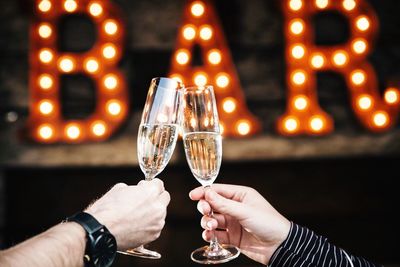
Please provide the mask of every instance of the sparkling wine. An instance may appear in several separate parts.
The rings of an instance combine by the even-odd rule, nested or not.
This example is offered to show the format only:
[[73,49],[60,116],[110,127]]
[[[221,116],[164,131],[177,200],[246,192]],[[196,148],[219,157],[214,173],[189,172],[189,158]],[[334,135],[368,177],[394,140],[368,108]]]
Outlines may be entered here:
[[204,186],[211,185],[214,181],[218,175],[221,163],[222,157],[222,141],[220,133],[210,132],[191,132],[184,135],[184,146],[187,160],[190,168],[193,174],[198,181]]
[[139,126],[138,141],[138,155],[140,168],[144,173],[147,178],[153,178],[165,168],[173,153],[176,143],[178,135],[178,124],[143,124]]

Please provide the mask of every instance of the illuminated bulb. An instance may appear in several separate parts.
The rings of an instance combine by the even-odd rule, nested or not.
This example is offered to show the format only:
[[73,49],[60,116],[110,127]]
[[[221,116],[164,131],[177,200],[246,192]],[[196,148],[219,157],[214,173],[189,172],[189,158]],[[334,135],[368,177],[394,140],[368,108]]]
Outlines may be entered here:
[[103,136],[106,132],[106,126],[104,122],[100,121],[99,121],[92,124],[92,129],[91,127],[92,132],[94,135],[99,137]]
[[120,102],[113,100],[115,101],[110,101],[107,105],[107,109],[108,113],[114,116],[116,116],[120,114],[122,109],[120,104],[118,103]]
[[187,64],[188,63],[190,58],[189,56],[189,52],[186,50],[185,50],[182,49],[178,51],[175,57],[176,60],[178,64],[183,65]]
[[118,27],[115,21],[113,20],[107,20],[104,25],[104,30],[106,34],[110,35],[114,35],[118,31]]
[[208,60],[211,64],[216,65],[220,63],[222,58],[220,51],[216,49],[212,50],[208,53]]
[[306,97],[304,96],[299,96],[294,99],[294,105],[297,110],[304,110],[306,109],[308,105],[308,101]]
[[75,11],[77,7],[77,2],[76,4],[75,0],[66,0],[64,3],[64,9],[68,12],[73,12]]
[[316,1],[315,3],[318,8],[323,9],[327,7],[329,3],[328,0],[316,0]]
[[239,123],[238,122],[237,128],[237,132],[241,135],[243,136],[249,134],[251,127],[250,129],[250,125],[247,121],[243,121]]
[[299,85],[300,85],[304,84],[306,80],[306,76],[304,72],[302,71],[295,71],[292,76],[292,80],[294,84]]
[[383,111],[377,111],[373,116],[373,121],[375,125],[375,126],[379,127],[383,127],[387,125],[389,119],[387,113]]
[[342,51],[336,51],[333,56],[333,60],[334,64],[338,66],[342,66],[346,64],[348,59],[346,52]]
[[212,38],[213,32],[210,26],[203,26],[200,30],[200,38],[204,40],[208,40]]
[[53,53],[48,49],[42,49],[40,53],[39,54],[39,59],[44,63],[48,63],[52,61],[53,57]]
[[299,124],[296,119],[292,118],[288,117],[290,118],[285,119],[284,123],[283,124],[285,128],[285,130],[291,133],[295,131],[296,131],[299,126]]
[[198,86],[204,86],[206,85],[208,80],[206,74],[202,73],[197,73],[199,74],[195,74],[194,79],[194,83]]
[[226,98],[223,102],[223,110],[227,113],[231,113],[235,111],[236,107],[236,101],[232,98]]
[[113,74],[109,74],[105,76],[104,81],[104,85],[107,89],[112,90],[113,90],[117,87],[118,83],[117,76]]
[[85,68],[88,72],[92,73],[96,72],[99,68],[99,64],[97,60],[93,59],[88,59],[90,60],[87,60],[85,64]]
[[38,134],[42,139],[47,140],[51,138],[53,136],[54,132],[53,127],[52,127],[48,125],[41,125],[38,130]]
[[49,24],[45,23],[43,23],[39,26],[38,31],[39,36],[45,39],[50,37],[52,33],[52,29]]
[[357,70],[358,71],[354,71],[351,75],[351,81],[356,85],[360,85],[364,83],[365,81],[365,75],[363,71]]
[[106,45],[105,45],[102,51],[103,56],[108,59],[111,59],[115,57],[116,53],[116,49],[114,45],[110,44]]
[[176,81],[182,84],[183,84],[183,77],[181,75],[177,74],[172,74],[170,77]]
[[324,126],[324,122],[321,117],[317,116],[313,116],[315,117],[311,118],[310,122],[310,126],[311,128],[314,132],[318,132],[322,130]]
[[384,95],[384,100],[385,98],[386,103],[391,104],[395,104],[399,103],[400,98],[400,94],[398,90],[393,88],[387,90]]
[[46,0],[42,0],[38,5],[38,9],[43,12],[48,12],[51,8],[52,5],[50,1]]
[[369,110],[372,106],[372,99],[371,97],[367,95],[362,95],[364,96],[359,97],[357,103],[358,107],[362,110]]
[[52,87],[53,83],[53,80],[51,76],[47,74],[42,74],[39,78],[39,85],[41,88],[46,90]]
[[361,54],[365,52],[367,48],[367,44],[365,40],[363,39],[359,39],[355,41],[354,40],[352,47],[353,51],[358,54]]
[[356,26],[360,31],[364,31],[368,30],[369,26],[370,28],[370,23],[369,19],[365,16],[363,16],[359,17],[356,21]]
[[291,22],[289,27],[291,32],[296,35],[298,35],[302,33],[304,29],[304,22],[300,20],[296,19]]
[[43,115],[48,115],[53,112],[54,108],[54,105],[50,102],[51,101],[46,100],[42,101],[39,105],[39,109],[40,113],[45,114]]
[[343,8],[349,11],[353,10],[356,6],[356,2],[353,0],[344,0],[342,4],[343,4]]
[[182,32],[183,36],[186,40],[192,40],[194,39],[196,35],[196,31],[194,26],[192,25],[188,25],[184,27]]
[[96,17],[101,15],[103,11],[103,10],[102,6],[98,3],[93,3],[89,5],[89,12],[92,16]]
[[312,55],[311,61],[311,65],[315,68],[317,69],[322,68],[325,62],[325,61],[324,57],[320,54],[318,54],[313,56]]
[[193,16],[198,17],[202,16],[204,14],[205,10],[205,8],[203,2],[199,1],[196,1],[192,3],[191,9],[190,9]]
[[291,51],[293,57],[297,59],[301,59],[305,54],[305,50],[303,46],[299,45],[295,45],[295,47],[294,45]]
[[80,136],[81,132],[80,128],[76,125],[70,125],[66,127],[66,134],[68,138],[72,139],[76,139]]
[[289,5],[290,9],[294,10],[292,11],[297,11],[301,9],[302,7],[302,1],[300,0],[290,0]]
[[74,63],[71,58],[67,57],[63,57],[59,62],[59,68],[64,72],[71,72],[74,68]]
[[228,74],[224,73],[220,73],[222,74],[218,74],[216,80],[216,85],[221,88],[225,88],[229,85],[230,81]]

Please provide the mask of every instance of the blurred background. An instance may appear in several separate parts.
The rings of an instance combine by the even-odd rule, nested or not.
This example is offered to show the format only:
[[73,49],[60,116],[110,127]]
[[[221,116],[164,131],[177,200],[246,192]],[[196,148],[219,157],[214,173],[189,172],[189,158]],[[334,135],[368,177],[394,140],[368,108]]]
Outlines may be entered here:
[[[399,202],[398,186],[400,155],[400,131],[398,126],[385,133],[374,135],[361,126],[351,109],[348,91],[343,77],[334,73],[318,73],[318,95],[321,106],[335,119],[335,132],[324,137],[284,137],[277,134],[274,125],[278,117],[284,113],[286,102],[285,60],[283,18],[280,0],[216,0],[214,4],[218,15],[240,79],[249,109],[262,123],[262,132],[252,137],[240,138],[224,138],[224,159],[217,182],[247,185],[256,188],[286,217],[327,237],[335,244],[354,254],[388,266],[400,266],[399,245],[400,232],[396,218]],[[123,55],[119,65],[126,77],[130,103],[128,119],[110,139],[104,142],[72,145],[62,144],[43,145],[26,139],[26,121],[29,114],[29,55],[30,51],[29,28],[34,15],[35,2],[30,0],[0,1],[0,248],[6,248],[46,229],[83,208],[117,182],[137,183],[143,176],[137,164],[136,151],[136,137],[139,120],[151,78],[168,75],[185,4],[184,0],[111,0],[121,9],[126,31]],[[185,159],[182,145],[180,140],[169,165],[159,176],[172,196],[166,226],[159,240],[152,243],[151,247],[164,255],[160,261],[152,261],[118,255],[115,266],[194,266],[189,257],[192,250],[203,244],[196,205],[188,197],[188,192],[199,185],[190,172]],[[400,20],[398,13],[400,2],[394,0],[370,1],[378,16],[380,28],[374,49],[369,58],[378,75],[380,88],[400,78]],[[88,116],[96,105],[95,84],[85,75],[64,75],[60,86],[63,117],[70,119],[79,119]],[[59,51],[81,52],[89,50],[96,40],[97,33],[94,23],[86,15],[70,15],[59,18]],[[349,36],[349,24],[341,14],[325,11],[314,18],[317,45],[327,45],[345,43]],[[254,266],[258,264],[241,256],[225,266]]]

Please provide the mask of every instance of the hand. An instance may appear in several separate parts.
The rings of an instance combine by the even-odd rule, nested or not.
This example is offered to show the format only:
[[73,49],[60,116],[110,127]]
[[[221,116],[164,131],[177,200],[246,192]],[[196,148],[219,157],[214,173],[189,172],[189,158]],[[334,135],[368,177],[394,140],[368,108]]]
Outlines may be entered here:
[[[203,233],[203,238],[208,242],[212,236],[212,231],[218,228],[227,229],[224,231],[216,230],[215,235],[221,243],[231,244],[240,248],[242,253],[254,260],[263,264],[268,264],[271,257],[274,252],[287,237],[290,230],[290,222],[280,214],[255,190],[249,187],[220,184],[213,184],[211,189],[206,189],[199,187],[191,191],[189,195],[192,200],[199,200],[198,205],[198,210],[204,215],[201,220],[201,226],[205,229]],[[214,211],[214,219],[208,216],[212,208]]]
[[101,223],[106,226],[116,239],[119,250],[138,247],[140,245],[148,243],[158,238],[165,223],[166,209],[170,201],[170,197],[169,192],[165,191],[163,182],[157,178],[150,181],[142,181],[136,186],[129,186],[123,183],[117,184],[103,196],[87,208],[86,212],[90,213],[93,216]]

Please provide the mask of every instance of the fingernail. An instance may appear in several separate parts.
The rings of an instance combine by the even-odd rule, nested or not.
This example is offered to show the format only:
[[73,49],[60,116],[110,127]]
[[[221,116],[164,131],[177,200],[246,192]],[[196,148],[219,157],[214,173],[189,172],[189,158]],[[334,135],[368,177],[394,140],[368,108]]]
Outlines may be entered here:
[[212,224],[211,220],[210,222],[209,220],[206,224],[208,229],[210,229],[211,230],[213,225]]

